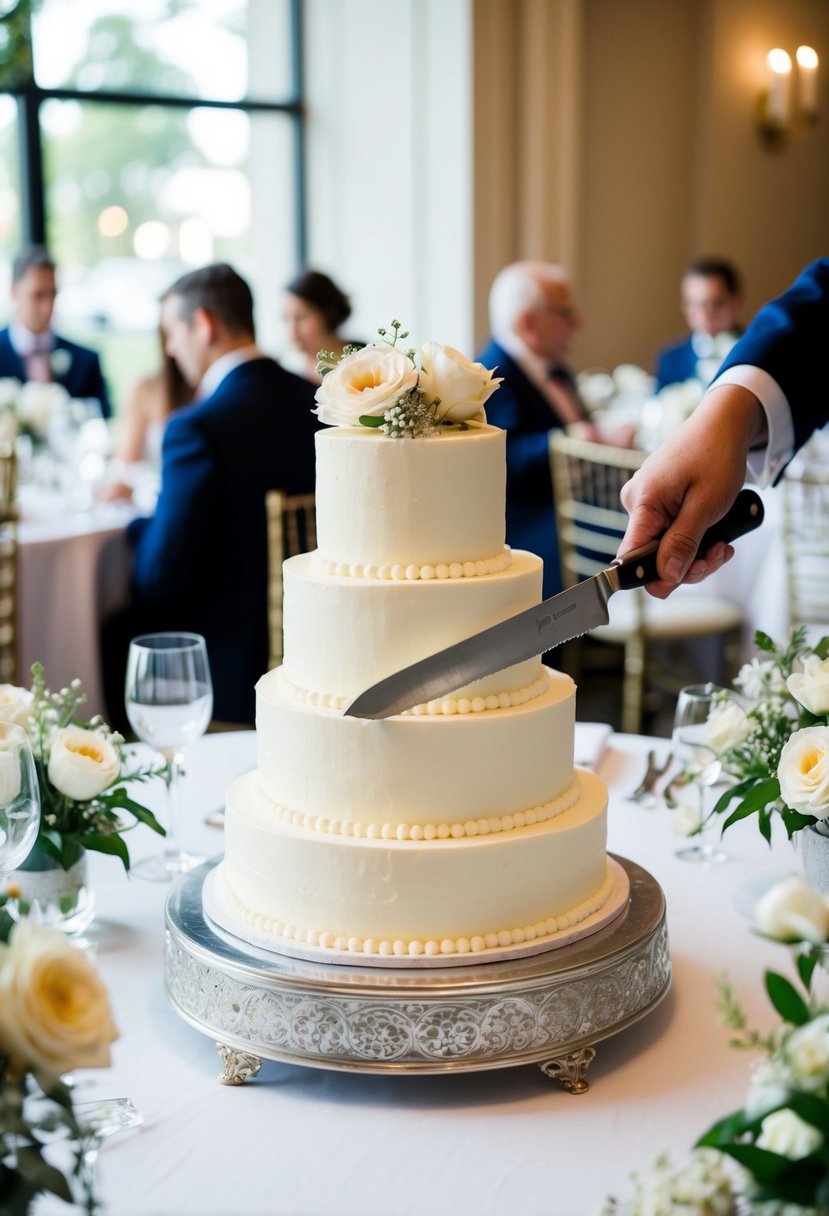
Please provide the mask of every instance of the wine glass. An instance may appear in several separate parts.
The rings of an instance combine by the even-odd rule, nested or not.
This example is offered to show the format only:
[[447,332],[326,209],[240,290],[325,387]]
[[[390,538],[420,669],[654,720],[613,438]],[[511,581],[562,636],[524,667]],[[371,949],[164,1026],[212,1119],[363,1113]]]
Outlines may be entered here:
[[0,872],[13,871],[25,860],[37,839],[40,820],[40,792],[34,760],[28,735],[20,725],[0,722]]
[[[686,686],[680,691],[675,712],[672,737],[674,757],[679,761],[688,776],[687,787],[698,799],[699,827],[695,834],[700,835],[705,832],[712,805],[708,792],[720,778],[721,764],[707,734],[707,722],[716,697],[721,691],[714,683]],[[727,853],[718,845],[700,841],[676,850],[676,856],[683,860],[699,863],[718,863],[727,859]]]
[[180,773],[184,749],[204,733],[212,715],[213,693],[205,640],[199,634],[165,632],[139,636],[131,641],[128,656],[125,696],[127,716],[138,738],[156,748],[170,764],[166,847],[162,853],[139,862],[131,870],[138,876],[157,881],[168,881],[205,860],[178,848],[176,840],[179,813]]

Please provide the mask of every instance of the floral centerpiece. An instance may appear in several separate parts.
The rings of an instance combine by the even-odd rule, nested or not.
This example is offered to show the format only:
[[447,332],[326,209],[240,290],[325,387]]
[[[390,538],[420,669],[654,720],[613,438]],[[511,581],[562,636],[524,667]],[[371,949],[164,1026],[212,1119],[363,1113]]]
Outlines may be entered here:
[[662,1154],[649,1174],[633,1176],[633,1195],[626,1201],[610,1198],[601,1210],[602,1216],[669,1216],[677,1212],[727,1216],[757,1213],[766,1216],[820,1216],[829,1212],[829,1005],[816,997],[812,987],[829,940],[829,901],[797,876],[773,886],[755,908],[756,927],[763,936],[794,947],[797,984],[774,971],[765,972],[765,989],[782,1024],[767,1034],[749,1027],[747,1016],[726,978],[718,980],[718,1002],[725,1025],[736,1033],[730,1045],[763,1053],[753,1070],[744,1106],[716,1122],[697,1142],[689,1163],[675,1169]]
[[[44,667],[38,662],[32,665],[32,689],[0,684],[0,721],[16,723],[26,729],[31,743],[41,801],[41,820],[34,850],[16,873],[10,876],[5,890],[22,898],[21,910],[26,913],[28,901],[23,874],[57,868],[68,871],[84,860],[87,849],[113,855],[129,870],[129,855],[124,833],[141,822],[163,836],[166,832],[151,811],[131,797],[126,786],[158,777],[169,779],[167,764],[130,765],[121,735],[114,732],[99,716],[87,721],[78,713],[85,699],[78,680],[56,693],[46,688]],[[62,891],[61,898],[71,901]]]
[[[0,1209],[9,1216],[25,1216],[36,1197],[49,1192],[67,1203],[80,1202],[88,1214],[97,1210],[90,1152],[95,1136],[82,1124],[73,1105],[72,1091],[60,1078],[73,1069],[107,1067],[110,1062],[110,1045],[117,1035],[104,985],[86,956],[55,929],[24,920],[10,928],[6,916],[0,933]],[[72,1167],[66,1174],[49,1161],[49,1148],[61,1134],[71,1141]]]
[[317,415],[322,422],[331,425],[372,427],[393,438],[422,437],[439,433],[442,427],[478,425],[485,422],[484,403],[502,382],[481,364],[472,362],[454,348],[429,341],[418,349],[398,347],[409,335],[395,319],[389,329],[379,328],[380,342],[362,347],[346,346],[340,360],[327,351],[319,352],[317,370],[324,377],[316,393]]
[[[19,434],[29,436],[34,444],[45,443],[51,424],[69,411],[71,398],[63,386],[55,382],[41,383],[32,381],[24,384],[14,378],[1,378],[0,383],[0,439],[13,440]],[[69,353],[62,350],[53,352],[52,359]]]

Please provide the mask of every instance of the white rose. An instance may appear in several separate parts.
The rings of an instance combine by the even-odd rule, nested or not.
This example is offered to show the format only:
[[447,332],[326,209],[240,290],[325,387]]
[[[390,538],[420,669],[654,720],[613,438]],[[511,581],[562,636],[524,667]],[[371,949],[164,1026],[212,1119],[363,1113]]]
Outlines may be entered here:
[[829,815],[829,759],[826,752],[829,747],[829,727],[806,727],[793,733],[782,749],[778,769],[782,800],[791,809],[823,819]]
[[646,397],[653,391],[654,379],[652,375],[638,365],[624,363],[617,366],[614,370],[612,379],[619,392],[642,398]]
[[64,1073],[80,1068],[105,1067],[110,1064],[110,1044],[117,1036],[104,986],[83,952],[72,945],[62,932],[24,919],[13,927],[8,948],[3,946],[0,956],[0,1054],[9,1059],[17,1070],[31,1069],[46,1089]]
[[792,673],[786,681],[788,689],[794,698],[814,715],[823,715],[829,713],[829,660],[822,660],[816,655],[810,655],[804,661],[802,671]]
[[818,1129],[802,1120],[796,1113],[788,1109],[780,1109],[764,1118],[756,1143],[759,1147],[794,1160],[808,1156],[818,1148],[822,1142],[822,1137]]
[[673,833],[680,835],[689,836],[699,828],[702,820],[700,808],[691,804],[683,803],[676,807],[672,814]]
[[438,398],[440,402],[435,413],[439,420],[458,422],[471,418],[480,413],[486,401],[499,386],[502,378],[493,378],[493,372],[479,363],[472,362],[454,348],[431,341],[422,346],[420,350],[421,371],[419,385],[428,406]]
[[19,393],[18,406],[18,415],[21,421],[37,434],[44,435],[48,429],[51,421],[67,408],[70,398],[66,390],[59,384],[30,381],[23,385]]
[[713,704],[705,726],[705,737],[716,752],[721,753],[742,743],[749,736],[751,724],[744,710],[731,698]]
[[770,660],[764,660],[754,657],[747,663],[743,665],[734,681],[735,686],[747,697],[752,701],[758,701],[770,693],[782,694],[785,690],[785,681],[777,664]]
[[9,377],[0,378],[0,408],[5,409],[16,409],[18,398],[21,387],[21,382],[15,378]]
[[779,1059],[766,1057],[756,1062],[752,1070],[749,1090],[745,1105],[746,1114],[750,1119],[754,1119],[784,1102],[790,1090],[790,1078]]
[[14,723],[25,727],[30,716],[32,716],[34,700],[33,695],[29,690],[9,684],[0,684],[0,723]]
[[792,1087],[808,1091],[816,1091],[824,1087],[829,1079],[829,1013],[824,1013],[792,1031],[787,1037],[783,1046],[783,1057],[791,1073]]
[[20,794],[22,781],[21,772],[21,762],[19,752],[19,746],[10,741],[0,739],[0,807],[7,807]]
[[418,374],[411,360],[400,352],[388,346],[369,346],[356,351],[339,362],[334,369],[326,374],[315,395],[318,406],[316,413],[320,420],[328,425],[357,426],[361,416],[382,416],[401,396],[417,386]]
[[48,766],[48,778],[58,791],[77,801],[86,801],[100,793],[116,779],[120,771],[120,765],[117,753],[109,741],[96,732],[76,727],[66,727],[56,732],[51,747]]
[[821,895],[799,876],[792,876],[774,885],[759,901],[754,908],[755,921],[759,930],[768,936],[788,941],[794,939],[819,945],[824,943],[829,936],[829,898]]

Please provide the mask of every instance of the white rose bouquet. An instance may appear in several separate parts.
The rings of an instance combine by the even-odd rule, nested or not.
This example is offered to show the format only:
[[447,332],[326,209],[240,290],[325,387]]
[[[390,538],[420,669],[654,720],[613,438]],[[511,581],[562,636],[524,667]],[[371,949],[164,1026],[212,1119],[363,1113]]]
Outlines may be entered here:
[[[110,1045],[117,1036],[106,992],[86,954],[72,945],[62,932],[24,919],[0,935],[0,1210],[13,1216],[24,1216],[38,1195],[49,1192],[68,1203],[79,1200],[88,1214],[98,1210],[88,1153],[95,1135],[82,1125],[73,1106],[72,1091],[60,1078],[73,1069],[107,1067],[110,1062]],[[48,1160],[48,1145],[61,1132],[72,1142],[74,1161],[71,1173],[77,1186]]]
[[[32,746],[41,800],[41,821],[36,847],[66,870],[78,859],[81,848],[116,855],[129,870],[129,854],[123,833],[141,822],[163,836],[165,831],[152,812],[129,796],[126,785],[159,777],[168,779],[168,765],[128,767],[123,738],[98,717],[88,722],[77,715],[85,698],[78,681],[54,694],[46,686],[43,666],[37,662],[32,666],[33,684],[31,690],[0,684],[0,721],[17,723],[27,729]],[[4,773],[0,755],[0,784]]]
[[52,421],[68,411],[71,398],[66,389],[56,382],[42,383],[32,381],[24,384],[14,378],[0,378],[0,430],[3,438],[13,438],[16,433],[30,436],[34,443],[44,443]]
[[425,436],[438,433],[442,426],[457,425],[464,427],[485,422],[484,403],[502,382],[491,371],[469,360],[454,348],[429,341],[419,349],[399,350],[397,344],[409,336],[398,321],[392,321],[390,330],[379,328],[380,342],[363,347],[347,346],[338,362],[329,351],[319,352],[317,369],[324,379],[316,393],[317,415],[322,422],[331,425],[373,427],[394,438]]

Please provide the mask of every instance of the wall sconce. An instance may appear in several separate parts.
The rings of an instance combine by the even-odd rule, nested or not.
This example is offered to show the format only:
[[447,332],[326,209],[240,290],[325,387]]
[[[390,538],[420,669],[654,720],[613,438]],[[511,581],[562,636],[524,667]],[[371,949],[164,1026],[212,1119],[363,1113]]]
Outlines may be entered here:
[[818,122],[817,86],[818,56],[813,47],[799,46],[796,52],[794,66],[789,54],[781,48],[773,48],[766,57],[767,85],[759,100],[759,125],[761,136],[768,146],[778,148],[784,146],[792,136],[803,133]]

